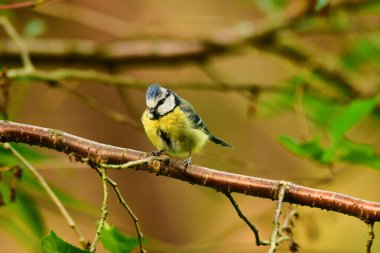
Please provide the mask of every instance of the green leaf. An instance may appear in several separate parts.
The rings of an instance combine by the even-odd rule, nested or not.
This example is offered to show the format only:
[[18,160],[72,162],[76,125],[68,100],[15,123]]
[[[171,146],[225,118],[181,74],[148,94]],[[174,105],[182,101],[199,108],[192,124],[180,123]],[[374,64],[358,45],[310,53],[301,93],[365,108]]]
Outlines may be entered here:
[[41,214],[39,209],[38,209],[36,204],[31,197],[30,198],[27,194],[20,190],[17,190],[16,197],[16,201],[9,206],[11,209],[13,214],[20,218],[23,222],[31,231],[37,238],[41,239],[45,232],[45,225]]
[[348,70],[356,70],[357,72],[360,68],[362,65],[368,69],[368,67],[375,67],[376,69],[380,69],[380,62],[377,60],[380,56],[380,33],[376,32],[364,37],[360,37],[359,39],[355,40],[353,45],[341,55],[341,61],[342,67]]
[[[64,189],[53,185],[50,185],[52,189],[57,196],[64,205],[66,205],[75,210],[88,215],[92,215],[97,213],[98,211],[94,206],[87,201],[76,197],[71,193]],[[46,197],[46,191],[35,178],[28,170],[24,170],[21,180],[20,186],[24,189],[26,189],[29,191],[33,191]]]
[[317,0],[315,4],[315,11],[319,12],[321,10],[329,4],[329,0]]
[[117,228],[112,226],[107,223],[105,223],[105,225],[102,231],[102,233],[100,237],[100,240],[105,248],[109,250],[112,253],[128,253],[139,246],[138,239],[135,237],[128,237],[121,233]]
[[91,251],[85,250],[83,250],[72,245],[64,241],[60,238],[52,231],[51,231],[49,236],[45,237],[41,242],[41,247],[43,251],[43,252],[50,253],[88,253]]
[[310,93],[304,93],[302,100],[307,117],[313,121],[313,122],[319,126],[326,127],[328,126],[328,122],[335,116],[337,112],[341,107],[339,103],[333,100],[327,99],[322,97],[316,96]]
[[27,23],[24,28],[23,33],[24,36],[27,37],[37,37],[41,35],[47,30],[47,26],[45,21],[39,18],[34,18],[27,22]]
[[18,244],[19,245],[29,249],[31,249],[27,252],[35,252],[35,249],[39,246],[40,242],[41,239],[36,238],[32,232],[24,226],[24,224],[19,221],[18,217],[15,216],[12,212],[8,211],[0,214],[0,222],[1,230],[11,236],[13,240],[14,238]]
[[[30,145],[22,144],[12,144],[13,148],[14,148],[21,154],[29,161],[34,161],[32,162],[39,161],[43,160],[47,158],[48,158],[48,156],[44,154],[33,149]],[[0,146],[0,165],[14,165],[19,163],[19,160],[9,151]]]
[[380,155],[375,152],[374,147],[366,144],[359,144],[349,140],[343,140],[340,145],[340,148],[339,146],[341,152],[340,156],[340,160],[359,165],[363,165],[380,170]]
[[255,2],[254,3],[259,10],[267,12],[278,10],[285,8],[288,2],[288,0],[259,0]]
[[293,139],[292,137],[288,136],[279,136],[278,139],[281,144],[287,149],[293,153],[300,156],[309,158],[314,160],[317,162],[322,163],[326,163],[326,162],[323,158],[324,154],[324,150],[320,144],[319,143],[319,139],[317,138],[313,140],[306,142],[299,142]]
[[352,102],[338,115],[334,119],[331,123],[328,131],[332,139],[333,145],[336,145],[347,132],[351,129],[363,119],[372,112],[376,105],[378,100],[377,97],[364,100],[356,100]]

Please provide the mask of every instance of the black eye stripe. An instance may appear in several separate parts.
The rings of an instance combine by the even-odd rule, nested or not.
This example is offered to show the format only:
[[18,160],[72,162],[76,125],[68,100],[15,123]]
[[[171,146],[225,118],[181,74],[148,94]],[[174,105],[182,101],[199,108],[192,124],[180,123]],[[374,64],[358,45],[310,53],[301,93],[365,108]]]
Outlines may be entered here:
[[168,97],[170,96],[170,92],[167,92],[164,98],[163,98],[157,102],[157,107],[163,104]]
[[159,102],[158,100],[157,107],[163,104],[165,100],[166,99],[161,99]]

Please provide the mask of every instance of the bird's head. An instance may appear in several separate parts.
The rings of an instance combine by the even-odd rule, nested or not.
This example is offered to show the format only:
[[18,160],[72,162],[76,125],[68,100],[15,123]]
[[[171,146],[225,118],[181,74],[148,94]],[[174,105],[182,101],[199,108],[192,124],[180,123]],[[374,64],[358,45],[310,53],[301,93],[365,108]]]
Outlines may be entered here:
[[146,94],[146,103],[148,111],[148,117],[151,119],[157,119],[165,115],[174,110],[177,105],[178,101],[176,94],[169,90],[162,87],[158,84],[153,84],[148,87]]

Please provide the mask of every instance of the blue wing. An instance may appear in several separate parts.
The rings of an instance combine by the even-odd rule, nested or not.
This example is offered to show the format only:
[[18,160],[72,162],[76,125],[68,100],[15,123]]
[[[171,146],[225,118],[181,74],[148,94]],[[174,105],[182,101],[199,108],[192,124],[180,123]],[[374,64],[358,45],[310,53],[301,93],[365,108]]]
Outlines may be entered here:
[[203,121],[200,117],[195,111],[190,104],[185,103],[185,104],[180,105],[180,109],[185,113],[191,122],[193,127],[197,129],[201,130],[206,133],[209,134],[209,131],[207,127]]

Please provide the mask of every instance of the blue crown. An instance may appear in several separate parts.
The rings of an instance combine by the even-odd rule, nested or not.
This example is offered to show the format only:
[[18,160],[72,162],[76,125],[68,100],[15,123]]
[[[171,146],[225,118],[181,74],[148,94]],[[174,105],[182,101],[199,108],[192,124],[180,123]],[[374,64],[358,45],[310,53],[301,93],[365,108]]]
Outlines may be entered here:
[[146,93],[146,98],[149,99],[155,98],[161,96],[162,94],[162,90],[160,85],[158,84],[153,84],[149,86]]

